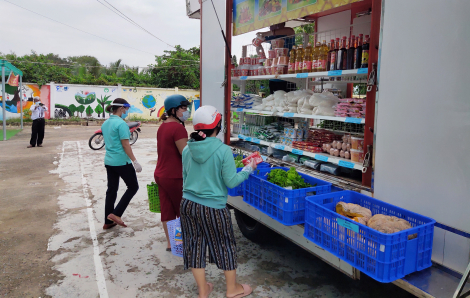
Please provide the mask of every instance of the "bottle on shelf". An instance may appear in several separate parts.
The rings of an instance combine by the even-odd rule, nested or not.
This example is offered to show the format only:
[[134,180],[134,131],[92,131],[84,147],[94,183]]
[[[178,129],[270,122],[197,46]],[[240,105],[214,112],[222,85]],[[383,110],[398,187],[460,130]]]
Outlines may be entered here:
[[309,42],[306,47],[304,51],[303,65],[302,70],[303,73],[307,73],[312,72],[312,51],[313,51],[311,43]]
[[341,70],[345,69],[343,67],[347,58],[346,41],[346,36],[343,36],[343,37],[341,40],[338,51],[337,62],[337,70]]
[[317,62],[318,68],[317,66],[318,71],[322,72],[327,70],[327,64],[328,54],[329,50],[327,45],[326,44],[326,40],[323,40],[318,52],[318,58]]
[[327,66],[326,70],[328,71],[330,70],[331,58],[332,48],[332,44],[330,41],[328,44],[328,49],[327,62]]
[[289,61],[288,70],[288,74],[294,74],[295,72],[296,53],[296,46],[293,46],[289,54]]
[[347,61],[347,69],[354,69],[354,64],[355,46],[355,35],[352,35],[349,45]]
[[337,49],[335,40],[332,39],[331,42],[331,48],[330,52],[331,54],[330,62],[330,68],[327,70],[331,71],[336,70],[336,67]]
[[362,50],[363,34],[359,34],[359,36],[356,41],[357,46],[356,46],[355,50],[354,61],[354,69],[357,69],[361,67],[362,57]]
[[365,35],[364,43],[362,47],[362,55],[361,64],[361,68],[368,68],[369,54],[369,35]]
[[295,73],[302,73],[303,69],[303,62],[304,50],[302,44],[300,44],[297,49],[296,51],[296,55],[295,62],[296,60],[295,69]]
[[318,56],[319,52],[318,41],[315,46],[314,48],[313,46],[312,57],[312,72],[317,72],[318,70]]
[[348,68],[348,63],[347,65],[348,59],[348,51],[350,46],[349,43],[349,39],[345,38],[343,42],[344,44],[345,42],[345,50],[343,59],[342,68],[343,70],[347,70]]

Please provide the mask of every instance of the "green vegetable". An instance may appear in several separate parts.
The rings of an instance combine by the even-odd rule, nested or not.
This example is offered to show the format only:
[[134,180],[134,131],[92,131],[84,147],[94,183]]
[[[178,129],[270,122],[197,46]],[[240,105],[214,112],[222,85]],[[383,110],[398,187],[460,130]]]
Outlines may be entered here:
[[316,184],[312,185],[306,182],[297,172],[294,167],[291,167],[288,172],[280,169],[275,169],[268,173],[268,181],[279,186],[284,188],[289,186],[293,189],[298,189],[312,187],[316,186]]
[[244,166],[243,161],[242,163],[243,156],[242,152],[237,152],[238,155],[234,157],[234,161],[235,161],[236,168],[243,168]]

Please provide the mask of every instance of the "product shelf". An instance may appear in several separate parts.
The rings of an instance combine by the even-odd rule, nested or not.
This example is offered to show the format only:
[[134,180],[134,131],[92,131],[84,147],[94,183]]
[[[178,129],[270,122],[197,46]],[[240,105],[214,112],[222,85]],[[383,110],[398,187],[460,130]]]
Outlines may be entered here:
[[297,149],[284,145],[276,143],[270,142],[265,141],[250,137],[239,134],[238,137],[243,140],[254,143],[272,147],[272,148],[289,152],[299,155],[310,157],[320,161],[329,162],[338,165],[342,167],[354,169],[358,170],[362,170],[363,166],[362,163],[354,162],[345,158],[337,157],[330,155],[322,153],[316,153],[308,152]]
[[[253,76],[248,76],[232,77],[232,82],[238,82],[248,80],[258,80],[281,79],[289,79],[287,80],[296,79],[301,79],[323,77],[345,77],[353,75],[362,75],[367,76],[368,70],[367,68],[359,68],[361,69],[343,70],[330,71],[318,72],[305,73],[291,74],[275,75]],[[343,81],[329,81],[326,83],[334,83],[341,82]]]
[[238,112],[244,112],[262,114],[275,116],[289,118],[303,118],[323,120],[330,120],[348,123],[363,124],[365,123],[365,119],[363,118],[339,117],[327,116],[317,115],[313,115],[293,113],[279,112],[273,112],[257,110],[238,108],[232,108],[231,111]]

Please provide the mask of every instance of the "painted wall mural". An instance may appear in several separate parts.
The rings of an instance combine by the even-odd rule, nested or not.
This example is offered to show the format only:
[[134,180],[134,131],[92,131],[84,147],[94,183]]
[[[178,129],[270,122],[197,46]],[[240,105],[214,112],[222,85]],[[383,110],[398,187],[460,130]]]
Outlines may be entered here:
[[[44,85],[39,88],[39,86],[35,84],[24,83],[21,92],[19,92],[19,87],[15,87],[6,85],[5,89],[6,97],[5,105],[6,113],[6,119],[19,118],[21,113],[21,103],[23,106],[23,110],[27,112],[27,111],[33,104],[33,97],[40,97],[41,101],[49,110],[45,113],[45,119],[50,119],[51,103],[51,94],[49,85]],[[1,85],[0,86],[0,120],[3,120],[3,99],[1,95],[2,94]]]

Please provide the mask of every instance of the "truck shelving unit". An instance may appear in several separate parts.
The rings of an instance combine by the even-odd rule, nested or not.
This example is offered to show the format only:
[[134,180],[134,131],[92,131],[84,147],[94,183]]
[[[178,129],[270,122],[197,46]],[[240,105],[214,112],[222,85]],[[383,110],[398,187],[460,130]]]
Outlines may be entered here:
[[[469,127],[470,111],[466,81],[470,76],[470,62],[467,58],[470,46],[467,36],[470,31],[470,3],[461,1],[349,0],[318,0],[316,4],[330,7],[311,14],[301,16],[303,20],[315,21],[316,31],[313,35],[319,40],[361,33],[370,35],[369,63],[366,69],[344,70],[340,72],[319,72],[274,76],[230,77],[231,58],[227,53],[232,46],[233,12],[238,4],[245,2],[259,3],[258,0],[199,1],[187,0],[188,15],[201,21],[201,105],[213,105],[223,112],[227,132],[224,137],[226,144],[237,139],[291,153],[294,149],[277,143],[266,142],[243,134],[231,134],[231,113],[238,113],[241,125],[247,112],[290,119],[309,119],[316,125],[324,121],[331,121],[363,125],[365,152],[371,152],[370,164],[356,163],[329,155],[295,151],[295,153],[362,172],[360,180],[333,176],[268,156],[267,162],[280,166],[295,166],[298,171],[332,183],[336,187],[360,192],[400,207],[435,219],[432,267],[409,275],[393,283],[418,297],[461,297],[470,287],[465,281],[469,274],[470,250],[470,188],[470,162],[465,149],[470,147]],[[231,109],[232,84],[238,85],[243,94],[248,80],[265,80],[275,78],[297,84],[296,89],[336,87],[347,97],[351,97],[352,83],[368,83],[368,91],[366,97],[367,111],[364,119],[357,119],[239,109]],[[359,279],[361,272],[303,237],[303,225],[285,226],[243,201],[241,197],[228,197],[228,204],[234,208],[238,225],[245,236],[255,242],[267,228],[277,232],[352,278]],[[246,32],[268,31],[251,25]],[[341,81],[330,81],[331,77],[342,77]],[[299,19],[288,19],[287,26],[295,22]],[[226,39],[220,34],[221,25]],[[249,149],[243,148],[245,153],[250,153]],[[244,52],[250,54],[249,46]]]

